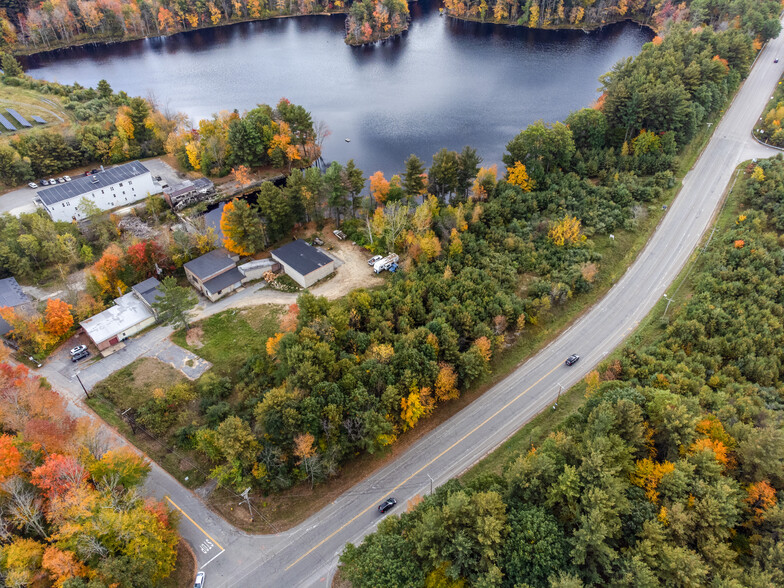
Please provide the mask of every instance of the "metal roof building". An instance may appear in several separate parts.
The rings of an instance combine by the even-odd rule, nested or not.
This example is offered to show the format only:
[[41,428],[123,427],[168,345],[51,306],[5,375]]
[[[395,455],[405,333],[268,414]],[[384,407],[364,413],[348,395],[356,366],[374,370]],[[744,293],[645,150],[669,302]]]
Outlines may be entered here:
[[102,210],[107,210],[136,202],[161,191],[159,186],[154,183],[151,172],[139,161],[134,161],[87,176],[80,176],[69,182],[59,184],[37,191],[37,197],[54,220],[64,221],[77,220],[85,216],[78,208],[82,198],[87,198]]
[[[32,301],[22,290],[14,277],[8,278],[0,279],[0,308],[5,307],[17,307]],[[4,319],[0,318],[0,335],[4,335],[11,331],[11,326]]]
[[71,181],[38,191],[38,195],[44,204],[50,205],[65,200],[77,197],[128,179],[150,172],[145,166],[137,161],[104,170],[96,174],[76,178]]

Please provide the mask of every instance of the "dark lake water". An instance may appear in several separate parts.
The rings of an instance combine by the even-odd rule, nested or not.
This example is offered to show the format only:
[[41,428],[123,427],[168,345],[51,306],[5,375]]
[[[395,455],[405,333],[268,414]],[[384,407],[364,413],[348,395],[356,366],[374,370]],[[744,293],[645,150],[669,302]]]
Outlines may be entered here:
[[315,16],[246,23],[164,37],[106,45],[80,47],[35,55],[25,60],[28,73],[39,78],[94,87],[101,78],[107,79],[115,90],[124,90],[131,95],[155,96],[159,104],[187,114],[195,121],[222,110],[246,110],[260,103],[275,104],[282,96],[311,110],[314,120],[324,121],[333,133],[325,142],[324,159],[344,162],[352,157],[367,175],[380,168],[388,174],[401,171],[405,158],[413,152],[428,163],[441,146],[458,150],[470,143],[488,163],[499,162],[507,142],[522,128],[535,120],[556,121],[597,98],[598,77],[623,58],[636,54],[653,33],[628,22],[586,34],[581,31],[542,31],[488,24],[461,22],[439,15],[437,1],[425,0],[411,4],[412,23],[405,36],[374,46],[354,49],[343,42],[344,16]]

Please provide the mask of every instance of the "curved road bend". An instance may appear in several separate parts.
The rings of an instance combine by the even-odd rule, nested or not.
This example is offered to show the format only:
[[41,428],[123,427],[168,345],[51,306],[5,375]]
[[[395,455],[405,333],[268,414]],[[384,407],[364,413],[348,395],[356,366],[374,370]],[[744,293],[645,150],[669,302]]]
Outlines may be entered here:
[[[345,542],[358,542],[378,524],[380,517],[375,508],[386,496],[395,495],[401,510],[412,496],[429,492],[432,480],[436,486],[461,473],[499,445],[533,417],[553,403],[560,389],[572,386],[626,338],[661,297],[687,261],[714,217],[737,164],[747,158],[771,156],[773,151],[752,141],[750,132],[784,69],[784,62],[773,64],[774,56],[784,57],[784,34],[768,44],[692,171],[686,176],[682,190],[651,239],[632,266],[600,302],[555,341],[459,413],[423,438],[392,464],[375,473],[291,531],[270,536],[251,536],[235,529],[203,505],[199,499],[155,465],[147,489],[158,496],[169,496],[184,513],[180,530],[196,552],[200,568],[205,570],[210,588],[328,586]],[[570,369],[563,365],[563,359],[573,352],[582,355],[581,361]]]

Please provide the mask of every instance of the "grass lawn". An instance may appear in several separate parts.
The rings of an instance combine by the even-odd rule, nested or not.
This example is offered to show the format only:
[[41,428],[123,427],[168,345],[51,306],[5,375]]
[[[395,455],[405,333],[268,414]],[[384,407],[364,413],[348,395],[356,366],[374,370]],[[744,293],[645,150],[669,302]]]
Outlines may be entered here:
[[[460,477],[464,482],[468,482],[483,474],[491,473],[500,474],[518,457],[540,443],[552,432],[561,429],[566,418],[578,410],[585,401],[585,382],[581,381],[561,395],[556,410],[548,409],[536,416],[502,445]],[[639,348],[655,342],[663,333],[670,319],[692,295],[695,271],[700,269],[702,258],[700,254],[711,238],[712,232],[708,232],[701,245],[668,290],[671,301],[668,308],[666,299],[660,300],[632,334],[627,342],[607,357],[602,366],[620,357],[624,347],[629,346]],[[741,179],[728,197],[717,217],[714,232],[719,235],[735,220],[742,209],[738,195],[743,192],[744,179]],[[742,164],[738,169],[743,169],[746,164]]]
[[271,305],[239,309],[231,309],[223,311],[196,323],[192,327],[203,331],[199,337],[200,345],[189,345],[186,341],[186,333],[184,329],[176,332],[171,339],[178,345],[189,350],[212,363],[216,371],[222,375],[235,375],[249,357],[264,350],[267,339],[277,331],[279,316],[283,307]]

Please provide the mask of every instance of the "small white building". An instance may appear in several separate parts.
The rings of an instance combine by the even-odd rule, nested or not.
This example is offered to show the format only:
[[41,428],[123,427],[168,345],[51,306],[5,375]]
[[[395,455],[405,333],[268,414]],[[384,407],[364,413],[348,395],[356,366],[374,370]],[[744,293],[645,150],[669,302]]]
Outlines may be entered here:
[[330,274],[336,269],[334,260],[318,249],[301,240],[296,240],[270,252],[272,258],[280,263],[287,274],[303,288],[307,288]]
[[81,322],[81,326],[100,351],[116,345],[121,341],[141,331],[147,327],[155,323],[155,315],[133,291],[114,300],[115,305]]
[[69,222],[83,219],[86,215],[77,209],[83,197],[87,198],[102,210],[109,210],[134,203],[144,199],[150,194],[161,193],[160,187],[154,183],[151,172],[138,160],[85,176],[77,177],[71,181],[37,191],[40,202],[53,220]]

